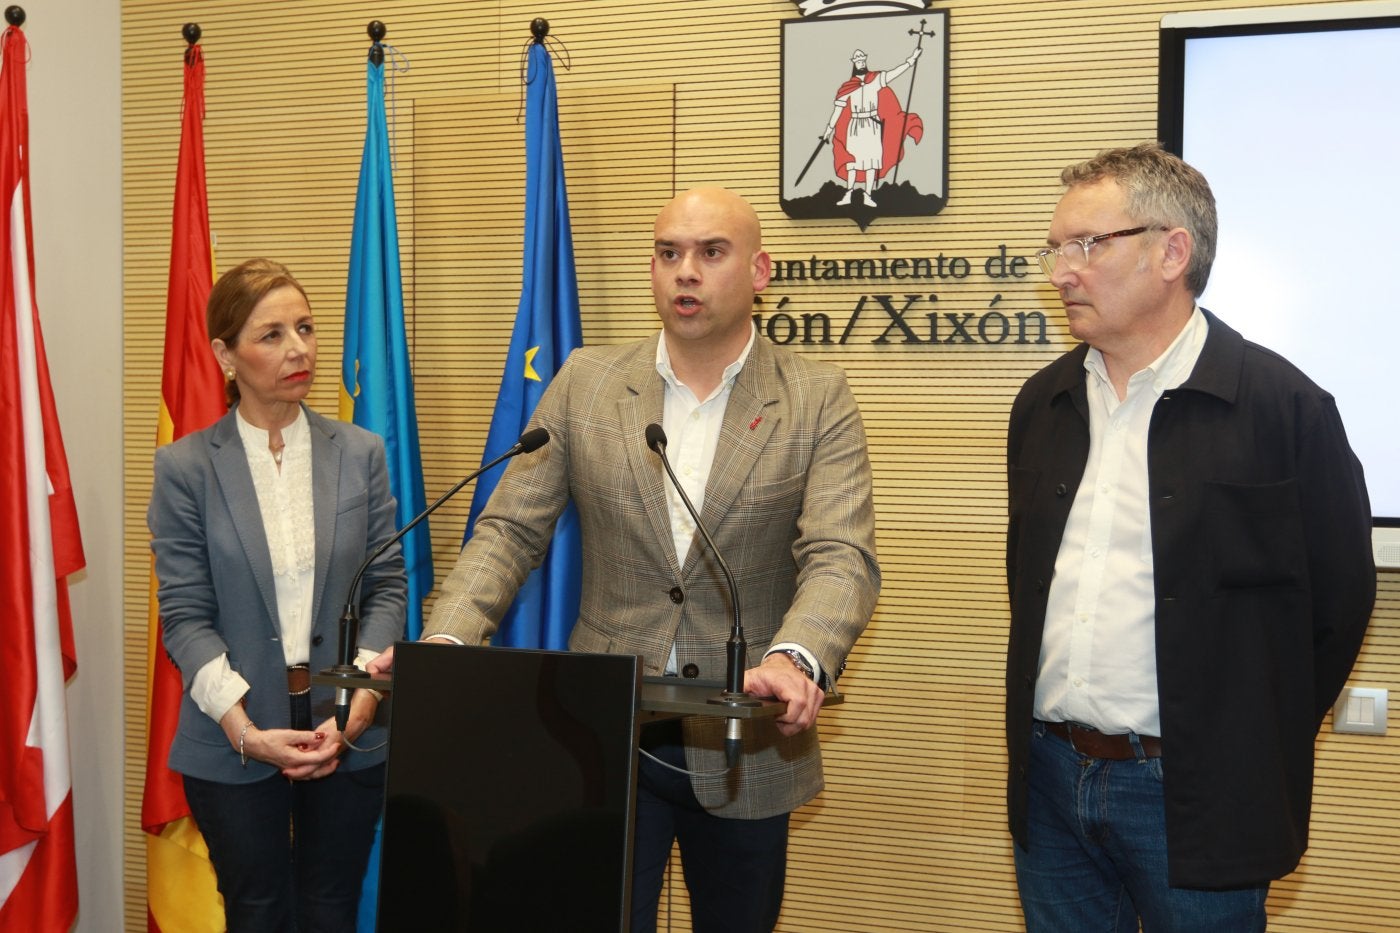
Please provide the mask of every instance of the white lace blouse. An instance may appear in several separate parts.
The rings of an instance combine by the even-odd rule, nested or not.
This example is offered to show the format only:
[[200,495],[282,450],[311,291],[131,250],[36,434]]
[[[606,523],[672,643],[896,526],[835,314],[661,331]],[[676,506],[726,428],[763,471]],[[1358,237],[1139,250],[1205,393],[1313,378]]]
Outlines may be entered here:
[[[282,429],[283,448],[280,467],[268,445],[269,432],[247,423],[240,414],[236,419],[254,485],[273,568],[278,621],[287,666],[309,662],[314,590],[315,560],[314,510],[312,488],[312,456],[309,427],[304,411],[299,411],[295,421]],[[246,680],[231,669],[226,652],[208,662],[193,676],[190,693],[201,711],[217,721],[250,689]]]

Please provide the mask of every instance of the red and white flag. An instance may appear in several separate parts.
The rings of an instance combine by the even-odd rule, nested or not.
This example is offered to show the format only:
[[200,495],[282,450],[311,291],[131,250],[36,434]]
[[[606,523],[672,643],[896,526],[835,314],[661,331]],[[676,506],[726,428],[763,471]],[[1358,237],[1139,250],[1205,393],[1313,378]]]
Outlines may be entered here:
[[6,215],[0,223],[0,930],[67,933],[76,917],[78,902],[65,692],[65,682],[77,670],[65,578],[84,566],[75,505],[52,393],[34,294],[26,83],[27,41],[18,26],[5,29],[0,50],[0,198]]

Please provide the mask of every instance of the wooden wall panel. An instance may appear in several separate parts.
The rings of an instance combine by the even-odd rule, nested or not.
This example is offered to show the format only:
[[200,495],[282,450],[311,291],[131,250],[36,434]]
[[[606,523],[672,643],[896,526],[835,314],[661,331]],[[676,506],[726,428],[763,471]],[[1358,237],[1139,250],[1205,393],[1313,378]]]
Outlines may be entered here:
[[[1043,241],[1063,164],[1155,133],[1157,24],[1164,13],[1245,5],[1227,0],[1064,0],[975,0],[939,6],[951,9],[949,206],[936,219],[880,218],[864,233],[849,222],[790,221],[778,206],[780,23],[798,14],[790,0],[597,0],[430,2],[124,0],[123,93],[126,548],[127,929],[143,930],[145,865],[138,816],[143,775],[148,548],[144,523],[159,386],[170,205],[178,140],[183,22],[201,23],[208,66],[207,153],[212,221],[222,270],[255,253],[286,260],[309,287],[323,341],[313,406],[333,414],[350,225],[363,131],[365,23],[379,17],[412,66],[394,81],[397,200],[428,497],[435,498],[479,461],[519,293],[524,131],[517,121],[520,58],[531,18],[545,15],[569,50],[569,69],[556,66],[586,343],[624,342],[656,329],[646,271],[652,215],[673,192],[698,184],[727,184],[755,202],[774,259],[963,256],[974,266],[967,279],[918,283],[948,313],[1045,314],[1049,343],[1021,345],[871,343],[884,325],[865,318],[850,343],[802,349],[846,367],[869,429],[885,585],[878,610],[841,683],[849,702],[822,716],[828,790],[795,815],[783,931],[1020,930],[1003,805],[1002,673],[1007,616],[1002,567],[1005,414],[1022,381],[1069,345],[1056,299],[1038,273],[994,281],[980,271],[988,255],[1028,256]],[[1270,928],[1282,931],[1374,931],[1400,916],[1400,789],[1389,776],[1400,763],[1396,738],[1322,735],[1312,847],[1299,872],[1274,886]],[[1354,683],[1400,689],[1400,580],[1389,574]],[[783,280],[769,289],[759,313],[825,313],[844,322],[859,296],[893,289],[855,280],[837,288]],[[466,495],[432,520],[435,563],[441,580],[460,541]],[[686,895],[677,873],[664,901],[663,928],[688,930]]]

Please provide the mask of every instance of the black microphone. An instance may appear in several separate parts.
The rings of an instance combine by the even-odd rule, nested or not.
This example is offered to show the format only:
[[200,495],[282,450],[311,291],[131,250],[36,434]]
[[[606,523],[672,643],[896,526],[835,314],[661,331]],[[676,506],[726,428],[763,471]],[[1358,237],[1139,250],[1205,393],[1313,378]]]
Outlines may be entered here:
[[[665,433],[659,424],[653,423],[646,426],[645,435],[648,447],[658,455],[670,480],[723,573],[729,589],[733,608],[733,620],[727,645],[725,691],[718,697],[713,698],[708,702],[735,707],[760,706],[760,701],[744,692],[744,667],[746,660],[746,644],[742,626],[739,594],[735,578],[691,501],[676,477],[665,452],[667,441]],[[740,753],[742,734],[740,717],[730,716],[727,723],[725,746],[727,764],[731,768],[737,765]]]
[[413,528],[461,490],[465,485],[502,462],[523,453],[533,452],[548,443],[550,439],[548,430],[538,426],[523,433],[516,444],[500,455],[465,477],[373,551],[360,566],[352,580],[343,612],[339,621],[338,664],[320,671],[323,676],[333,676],[347,681],[347,686],[337,687],[335,695],[335,717],[338,729],[343,733],[348,723],[351,690],[356,687],[348,681],[368,678],[370,674],[353,665],[357,653],[359,588],[363,574],[387,549],[399,541]]

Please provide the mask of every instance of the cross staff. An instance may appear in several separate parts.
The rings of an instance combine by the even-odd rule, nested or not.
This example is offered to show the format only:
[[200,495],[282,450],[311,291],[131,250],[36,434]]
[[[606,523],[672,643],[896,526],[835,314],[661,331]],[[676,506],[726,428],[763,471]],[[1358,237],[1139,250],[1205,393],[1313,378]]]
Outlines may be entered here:
[[[915,82],[917,74],[918,57],[916,57],[911,72],[910,92],[905,103],[899,140],[899,157],[896,162],[891,180],[891,185],[897,183],[899,166],[904,156],[904,144],[909,112],[912,108],[913,95],[916,86]],[[921,19],[918,29],[908,29],[908,34],[918,36],[916,47],[916,53],[921,52],[923,36],[934,36],[937,31],[925,30],[927,19]]]

